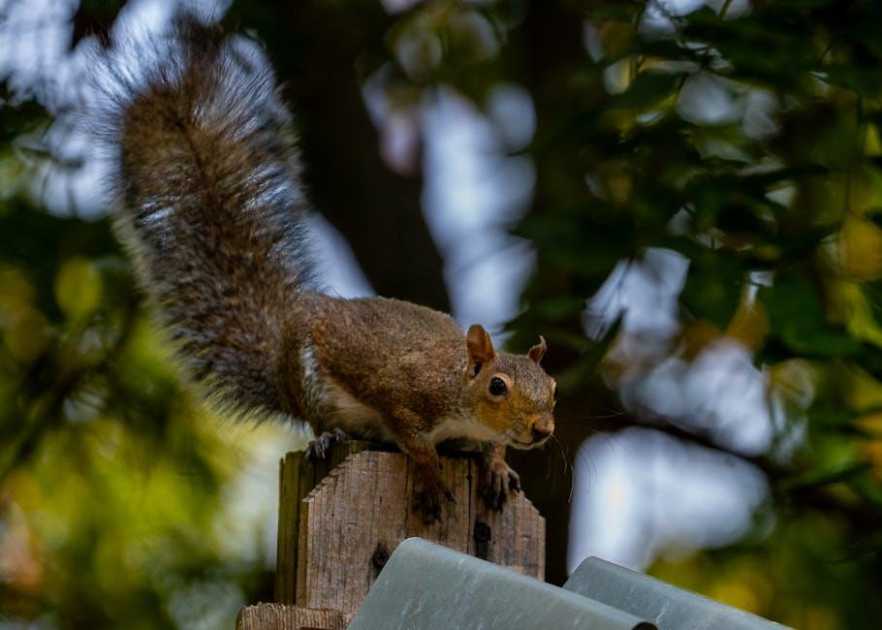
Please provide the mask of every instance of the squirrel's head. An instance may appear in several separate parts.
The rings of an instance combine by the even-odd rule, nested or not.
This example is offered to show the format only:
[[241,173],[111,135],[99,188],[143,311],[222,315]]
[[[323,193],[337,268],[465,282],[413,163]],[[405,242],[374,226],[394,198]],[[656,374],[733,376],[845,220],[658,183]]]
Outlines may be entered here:
[[468,359],[465,375],[470,406],[477,420],[502,438],[505,443],[519,449],[529,449],[544,444],[553,432],[556,383],[539,365],[546,349],[545,340],[540,336],[540,343],[532,347],[526,355],[496,353],[489,335],[480,325],[472,325],[466,335]]

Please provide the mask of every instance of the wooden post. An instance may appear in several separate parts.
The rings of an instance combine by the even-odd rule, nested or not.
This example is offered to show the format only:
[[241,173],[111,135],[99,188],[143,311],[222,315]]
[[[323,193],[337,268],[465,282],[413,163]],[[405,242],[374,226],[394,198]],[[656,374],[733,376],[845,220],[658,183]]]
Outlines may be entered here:
[[277,540],[277,567],[274,588],[275,601],[284,604],[295,604],[297,559],[300,514],[302,510],[301,502],[329,472],[338,466],[349,456],[365,450],[371,445],[367,442],[355,441],[347,441],[333,446],[324,461],[308,461],[303,451],[287,453],[280,463],[279,498],[279,514]]
[[287,605],[264,603],[240,609],[237,619],[237,630],[345,630],[349,620],[338,611],[320,610],[311,610]]
[[544,579],[545,562],[545,523],[531,503],[520,493],[507,502],[501,512],[490,510],[478,494],[480,464],[476,454],[456,453],[442,457],[442,477],[455,496],[456,504],[445,504],[441,521],[428,526],[412,508],[414,474],[412,462],[402,453],[368,449],[376,447],[364,442],[351,441],[335,445],[323,462],[308,462],[302,453],[288,453],[281,463],[277,569],[275,587],[276,602],[289,605],[286,622],[270,622],[269,612],[262,611],[263,625],[244,625],[243,618],[259,613],[245,608],[240,615],[239,630],[325,628],[320,625],[296,624],[297,610],[322,611],[323,615],[337,613],[346,621],[355,613],[392,551],[407,537],[417,536],[499,564],[529,576]]

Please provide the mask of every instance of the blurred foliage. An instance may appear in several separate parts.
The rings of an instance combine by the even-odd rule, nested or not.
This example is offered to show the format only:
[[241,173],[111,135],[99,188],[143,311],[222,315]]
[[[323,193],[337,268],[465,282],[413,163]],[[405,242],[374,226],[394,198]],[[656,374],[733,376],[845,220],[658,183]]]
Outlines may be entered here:
[[[538,173],[533,205],[514,229],[538,251],[538,266],[523,295],[524,311],[511,325],[513,347],[526,348],[541,331],[552,348],[546,361],[561,383],[559,438],[572,449],[591,431],[616,431],[642,418],[603,414],[616,399],[606,386],[625,365],[612,365],[603,355],[624,333],[615,325],[599,343],[587,340],[581,321],[585,304],[622,259],[639,260],[648,246],[668,248],[690,259],[689,273],[680,299],[683,325],[671,351],[688,361],[717,340],[730,338],[750,351],[767,378],[769,400],[783,416],[780,439],[766,454],[737,453],[767,473],[774,495],[755,532],[733,547],[662,558],[652,570],[662,578],[806,630],[877,628],[882,620],[882,351],[882,83],[881,4],[856,0],[726,0],[680,15],[664,2],[600,0],[386,3],[403,9],[388,13],[379,2],[318,0],[278,6],[239,0],[223,20],[263,41],[299,112],[310,185],[319,206],[347,237],[372,283],[382,292],[435,305],[446,303],[441,268],[418,209],[420,180],[400,175],[377,158],[380,140],[365,111],[360,86],[381,67],[391,110],[406,115],[444,84],[485,110],[491,89],[501,82],[522,84],[532,96],[538,126],[528,153]],[[245,461],[225,426],[209,421],[179,380],[134,288],[130,270],[104,219],[87,220],[47,211],[27,146],[54,118],[33,95],[16,93],[4,83],[0,99],[0,604],[8,618],[37,620],[49,627],[212,627],[217,601],[232,609],[267,592],[266,563],[223,544],[224,493]],[[568,482],[521,474],[528,491],[549,517],[549,577],[559,580],[566,541]],[[73,45],[95,30],[102,42],[125,2],[87,2],[70,20]],[[390,221],[414,242],[377,248],[377,230],[389,232]],[[725,451],[726,444],[661,425],[683,440]]]
[[[45,133],[52,116],[29,95],[15,94],[4,84],[0,162],[0,513],[0,627],[21,619],[46,628],[104,628],[231,627],[239,606],[257,598],[269,599],[271,583],[261,519],[258,531],[228,504],[236,482],[254,459],[253,444],[280,436],[271,429],[235,428],[212,417],[182,384],[168,347],[148,315],[128,263],[105,218],[97,221],[47,212],[38,182],[45,177],[61,177],[68,165],[47,163],[47,150],[33,152],[34,138]],[[276,506],[266,505],[265,515],[273,515]]]
[[232,481],[249,463],[248,442],[259,436],[234,431],[208,416],[181,386],[167,349],[141,306],[128,267],[104,220],[97,223],[48,215],[19,197],[5,200],[0,215],[0,433],[3,448],[0,452],[0,532],[0,609],[11,618],[35,619],[48,627],[197,627],[207,619],[229,625],[238,605],[268,591],[268,575],[258,539],[247,547],[229,549],[227,538],[233,538],[224,500]]
[[[542,329],[552,347],[572,346],[561,376],[575,398],[597,360],[572,333],[582,305],[576,301],[550,318],[546,304],[559,305],[562,293],[592,296],[621,256],[639,259],[647,246],[668,248],[687,256],[691,263],[681,301],[685,324],[673,352],[687,358],[725,335],[745,345],[769,374],[769,398],[782,404],[791,423],[806,418],[804,439],[795,452],[783,448],[747,458],[764,469],[773,485],[775,526],[748,544],[698,555],[685,562],[665,562],[655,570],[665,578],[800,628],[873,628],[882,621],[882,608],[876,596],[882,577],[882,501],[878,423],[875,418],[882,396],[878,283],[882,274],[882,232],[880,226],[879,126],[882,121],[882,49],[872,27],[882,16],[879,3],[817,1],[755,2],[750,10],[725,14],[737,4],[729,1],[678,16],[666,11],[665,3],[615,2],[568,3],[565,10],[585,18],[588,54],[563,79],[571,106],[561,108],[534,140],[541,202],[518,228],[540,251],[539,269],[525,297],[529,307],[514,327],[530,334]],[[744,301],[751,283],[758,289],[757,301]],[[758,271],[771,280],[757,283]]]

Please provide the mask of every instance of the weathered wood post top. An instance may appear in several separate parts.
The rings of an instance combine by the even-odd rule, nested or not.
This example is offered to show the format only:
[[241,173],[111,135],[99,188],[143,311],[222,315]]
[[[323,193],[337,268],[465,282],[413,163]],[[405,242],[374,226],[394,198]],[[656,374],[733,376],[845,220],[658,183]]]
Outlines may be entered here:
[[286,607],[248,607],[240,613],[239,628],[251,630],[277,628],[293,629],[342,629],[356,611],[391,553],[406,538],[417,536],[512,569],[527,576],[543,579],[545,566],[545,522],[532,505],[520,492],[505,503],[500,511],[491,510],[479,495],[480,462],[477,454],[455,453],[442,457],[442,478],[454,494],[455,503],[446,505],[441,520],[428,526],[412,508],[415,473],[410,459],[401,453],[375,449],[373,444],[351,441],[335,445],[325,461],[308,461],[302,452],[288,453],[281,462],[277,568],[275,587],[275,600]]

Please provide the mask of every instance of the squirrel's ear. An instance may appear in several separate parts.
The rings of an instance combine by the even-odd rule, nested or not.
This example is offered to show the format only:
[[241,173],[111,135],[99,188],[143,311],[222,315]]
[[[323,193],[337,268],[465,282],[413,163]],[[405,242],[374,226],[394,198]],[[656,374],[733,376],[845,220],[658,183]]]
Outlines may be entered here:
[[490,361],[495,357],[495,353],[490,336],[482,326],[476,324],[469,327],[466,337],[469,359],[470,372],[476,375],[480,370],[481,365]]
[[547,349],[547,346],[544,337],[540,335],[540,343],[531,347],[527,354],[537,365],[540,363]]

